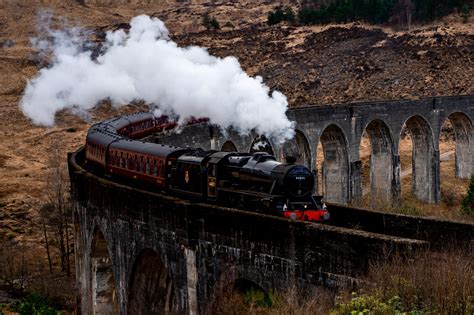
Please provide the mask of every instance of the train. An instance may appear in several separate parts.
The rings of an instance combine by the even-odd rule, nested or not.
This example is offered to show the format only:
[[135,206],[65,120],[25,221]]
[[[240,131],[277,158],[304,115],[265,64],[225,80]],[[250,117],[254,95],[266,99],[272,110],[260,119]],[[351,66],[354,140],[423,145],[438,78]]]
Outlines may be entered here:
[[[85,154],[85,163],[92,169],[128,182],[144,185],[155,191],[191,200],[284,217],[289,219],[321,222],[328,221],[330,216],[320,196],[313,196],[314,177],[311,171],[305,166],[292,163],[280,163],[269,153],[259,152],[254,154],[185,148],[143,141],[144,137],[175,128],[178,123],[166,116],[155,117],[152,113],[143,112],[110,119],[91,126],[86,137]],[[187,124],[208,123],[208,118],[191,118]]]

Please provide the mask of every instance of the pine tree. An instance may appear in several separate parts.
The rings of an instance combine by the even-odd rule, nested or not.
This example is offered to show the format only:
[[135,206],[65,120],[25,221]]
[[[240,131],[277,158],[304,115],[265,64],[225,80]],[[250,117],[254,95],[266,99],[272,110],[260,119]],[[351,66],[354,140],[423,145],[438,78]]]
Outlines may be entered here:
[[220,28],[220,24],[215,17],[212,17],[211,21],[210,22],[211,27],[215,30],[219,30]]
[[463,23],[467,23],[470,15],[470,8],[468,4],[466,3],[464,3],[460,10],[460,15],[463,19]]
[[462,201],[461,206],[462,210],[464,213],[474,215],[474,173],[471,177],[469,186],[467,194]]
[[202,25],[208,30],[210,30],[211,26],[211,18],[209,14],[210,13],[205,13],[202,18]]
[[216,30],[220,29],[220,24],[215,17],[210,15],[209,13],[205,13],[202,18],[202,24],[208,31],[212,29]]

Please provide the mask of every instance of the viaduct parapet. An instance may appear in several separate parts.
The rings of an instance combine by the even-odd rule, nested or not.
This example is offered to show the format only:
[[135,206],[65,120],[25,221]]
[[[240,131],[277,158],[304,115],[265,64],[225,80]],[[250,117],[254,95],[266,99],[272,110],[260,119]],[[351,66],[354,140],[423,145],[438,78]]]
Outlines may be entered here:
[[330,106],[312,106],[289,110],[287,114],[291,120],[296,121],[296,138],[291,142],[279,145],[255,135],[241,136],[231,131],[224,134],[214,129],[210,130],[207,126],[195,126],[185,129],[179,137],[175,135],[161,136],[158,141],[178,145],[187,145],[204,149],[235,150],[242,152],[251,152],[262,148],[282,159],[288,155],[296,156],[298,162],[316,170],[317,147],[320,142],[323,148],[324,160],[322,179],[324,196],[327,201],[343,204],[359,199],[362,195],[361,174],[361,163],[359,153],[362,136],[365,130],[370,140],[371,146],[370,194],[388,201],[400,198],[401,193],[400,174],[400,142],[403,128],[405,125],[413,141],[412,173],[413,194],[420,200],[426,202],[438,202],[440,198],[440,164],[439,139],[443,125],[448,119],[453,127],[456,140],[455,158],[456,176],[460,178],[469,178],[474,171],[474,134],[473,130],[474,108],[474,96],[465,96],[430,98],[419,100],[411,100],[339,104]]

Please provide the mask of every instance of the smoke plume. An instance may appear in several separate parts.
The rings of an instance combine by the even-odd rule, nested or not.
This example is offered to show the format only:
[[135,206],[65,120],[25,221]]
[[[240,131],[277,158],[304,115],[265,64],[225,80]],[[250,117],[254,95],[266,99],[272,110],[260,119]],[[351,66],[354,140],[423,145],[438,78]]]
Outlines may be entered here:
[[28,82],[21,103],[21,109],[34,123],[49,126],[53,125],[56,112],[66,108],[88,110],[101,101],[107,99],[115,106],[125,105],[133,101],[142,100],[151,105],[158,107],[160,112],[178,115],[181,120],[191,117],[208,117],[213,124],[217,124],[224,129],[231,127],[241,133],[248,133],[253,129],[277,142],[292,138],[294,133],[294,123],[290,122],[285,114],[288,105],[286,97],[278,91],[273,91],[270,95],[270,90],[262,81],[261,77],[250,77],[242,69],[237,59],[233,57],[219,58],[210,55],[205,48],[192,46],[184,48],[180,47],[168,37],[169,32],[161,20],[144,15],[132,19],[128,33],[122,30],[108,32],[102,52],[96,59],[92,58],[90,50],[84,49],[85,41],[78,40],[78,31],[59,32],[55,31],[49,34],[54,38],[54,45],[50,46],[42,44],[52,51],[53,63],[51,67],[40,70],[38,75]]

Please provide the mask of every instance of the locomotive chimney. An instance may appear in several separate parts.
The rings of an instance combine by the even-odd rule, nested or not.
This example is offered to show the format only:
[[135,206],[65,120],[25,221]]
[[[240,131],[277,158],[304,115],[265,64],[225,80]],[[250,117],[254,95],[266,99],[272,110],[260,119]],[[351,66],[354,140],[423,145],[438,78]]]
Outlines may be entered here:
[[287,164],[292,164],[296,163],[296,159],[297,161],[296,157],[292,156],[286,156],[285,159]]

